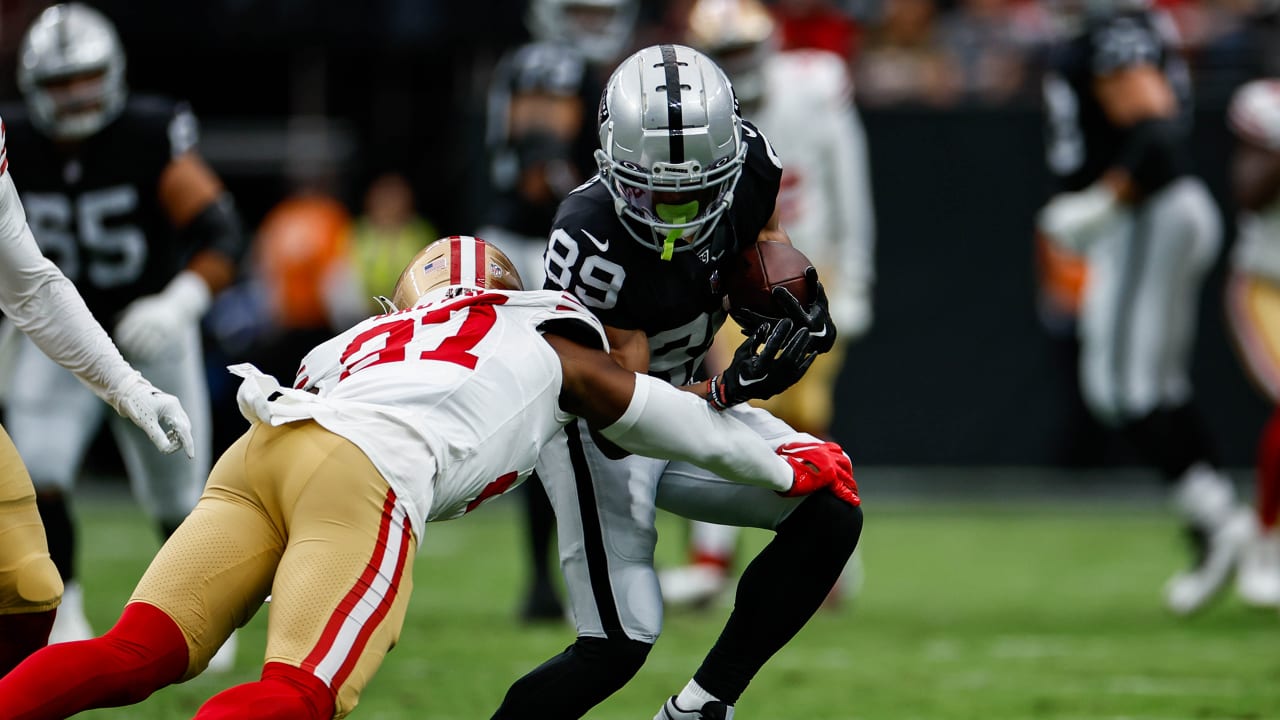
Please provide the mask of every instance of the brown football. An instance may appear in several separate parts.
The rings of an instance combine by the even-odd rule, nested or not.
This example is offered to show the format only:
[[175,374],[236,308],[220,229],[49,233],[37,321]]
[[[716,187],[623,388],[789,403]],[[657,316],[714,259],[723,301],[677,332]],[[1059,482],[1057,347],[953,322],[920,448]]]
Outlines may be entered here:
[[787,243],[764,241],[752,244],[729,262],[722,280],[729,303],[729,313],[742,325],[747,326],[738,310],[747,310],[768,318],[780,318],[786,316],[783,308],[775,304],[772,294],[773,287],[785,287],[807,309],[814,300],[805,277],[805,270],[813,264],[802,252]]

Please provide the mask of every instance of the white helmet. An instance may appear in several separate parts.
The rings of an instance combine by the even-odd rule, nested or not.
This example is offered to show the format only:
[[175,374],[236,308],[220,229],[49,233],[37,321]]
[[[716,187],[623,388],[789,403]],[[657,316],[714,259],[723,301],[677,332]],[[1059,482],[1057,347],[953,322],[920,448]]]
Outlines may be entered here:
[[729,79],[706,55],[683,45],[660,45],[643,48],[622,62],[608,81],[601,100],[599,123],[600,149],[595,152],[601,179],[613,199],[615,210],[634,239],[670,258],[673,252],[692,250],[709,242],[715,224],[731,204],[747,153],[737,104]]
[[775,48],[775,23],[761,0],[697,0],[689,12],[687,40],[690,45],[706,53],[715,60],[731,79],[739,101],[746,106],[760,101],[765,92],[764,63]]
[[[42,132],[58,140],[79,140],[96,133],[117,116],[123,108],[126,96],[124,77],[125,59],[121,43],[112,23],[98,11],[80,3],[73,2],[51,6],[41,13],[23,37],[18,58],[18,84],[30,110],[33,122]],[[56,87],[80,79],[96,81],[81,87]]]
[[569,44],[589,60],[598,63],[611,61],[628,48],[639,10],[638,0],[532,0],[526,21],[534,37],[543,42]]

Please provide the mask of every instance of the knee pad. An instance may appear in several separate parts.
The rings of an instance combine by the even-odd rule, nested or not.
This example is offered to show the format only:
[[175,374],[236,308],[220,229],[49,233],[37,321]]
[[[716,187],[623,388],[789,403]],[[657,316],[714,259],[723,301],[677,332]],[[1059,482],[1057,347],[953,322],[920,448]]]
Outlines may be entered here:
[[60,602],[63,590],[63,585],[58,569],[47,554],[33,557],[17,569],[15,588],[20,601],[34,608],[53,608]]
[[834,553],[842,553],[846,559],[853,551],[859,539],[863,523],[862,507],[855,507],[839,499],[833,494],[825,490],[808,495],[778,527],[778,533],[802,533],[810,538],[815,548],[828,548]]
[[636,674],[642,666],[652,648],[651,644],[626,638],[620,639],[585,637],[578,637],[571,649],[587,667],[591,667],[604,678],[619,679],[623,684]]

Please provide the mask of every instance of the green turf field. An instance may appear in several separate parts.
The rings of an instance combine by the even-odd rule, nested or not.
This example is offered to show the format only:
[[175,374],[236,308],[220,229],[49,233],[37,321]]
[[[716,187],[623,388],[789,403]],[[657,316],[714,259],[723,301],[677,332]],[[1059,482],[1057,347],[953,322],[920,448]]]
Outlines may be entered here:
[[[739,704],[737,717],[747,720],[1105,718],[1143,720],[1194,718],[1280,718],[1280,616],[1246,609],[1230,598],[1191,620],[1173,619],[1160,608],[1158,587],[1181,558],[1173,523],[1158,510],[887,504],[868,507],[864,540],[866,587],[854,605],[822,613],[765,668]],[[488,717],[513,679],[571,642],[569,627],[527,629],[513,621],[519,582],[516,503],[505,499],[462,521],[431,526],[415,571],[416,592],[400,646],[393,651],[352,717],[370,720],[467,720]],[[108,628],[156,546],[131,505],[107,500],[81,503],[84,582],[95,629]],[[649,720],[666,695],[679,690],[712,642],[728,609],[718,608],[706,613],[674,613],[647,664],[631,684],[587,716],[600,720]],[[158,693],[139,707],[82,715],[94,719],[188,718],[205,698],[231,684],[256,678],[266,624],[261,612],[244,633],[235,674],[202,678]],[[684,532],[676,519],[662,518],[660,556],[671,563],[678,559]],[[753,549],[768,539],[761,532],[745,540]]]

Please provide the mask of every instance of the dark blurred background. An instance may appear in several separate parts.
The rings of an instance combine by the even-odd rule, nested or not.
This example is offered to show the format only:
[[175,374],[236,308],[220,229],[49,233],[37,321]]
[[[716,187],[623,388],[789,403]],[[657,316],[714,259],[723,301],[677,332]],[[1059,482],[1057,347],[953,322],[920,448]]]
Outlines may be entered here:
[[[816,36],[848,58],[869,140],[877,226],[876,324],[869,335],[853,347],[841,381],[835,432],[861,464],[1108,465],[1133,461],[1114,441],[1079,430],[1069,340],[1046,331],[1037,316],[1031,219],[1048,191],[1042,153],[1039,77],[1051,24],[1045,5],[1024,0],[780,0],[771,5],[780,13],[815,13]],[[370,180],[391,170],[406,176],[418,210],[442,235],[475,232],[487,201],[483,103],[492,68],[503,51],[528,39],[524,1],[371,0],[359,4],[332,0],[208,0],[194,4],[156,0],[91,1],[116,22],[126,48],[130,90],[189,99],[202,125],[202,153],[233,192],[250,232],[281,199],[304,184],[319,184],[357,215]],[[1199,171],[1217,195],[1228,223],[1228,245],[1205,291],[1194,373],[1201,398],[1228,465],[1249,466],[1265,407],[1233,359],[1222,316],[1222,273],[1233,227],[1224,178],[1231,144],[1222,115],[1231,92],[1246,80],[1277,70],[1280,32],[1275,10],[1252,0],[1162,3],[1180,27],[1196,90],[1195,152]],[[0,101],[18,101],[13,62],[22,33],[47,1],[0,0]],[[636,44],[678,40],[685,1],[644,2]],[[237,351],[212,343],[214,371]],[[216,372],[210,374],[216,395],[225,391]]]

